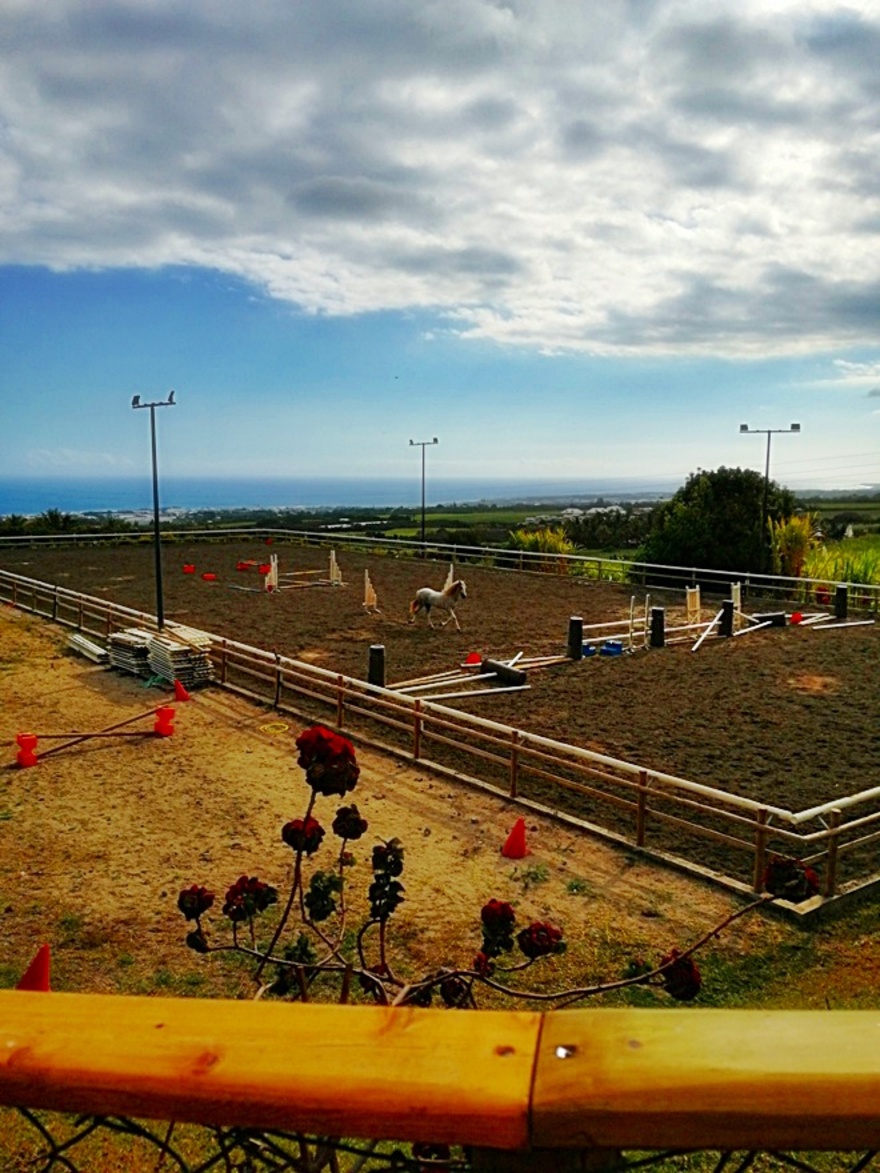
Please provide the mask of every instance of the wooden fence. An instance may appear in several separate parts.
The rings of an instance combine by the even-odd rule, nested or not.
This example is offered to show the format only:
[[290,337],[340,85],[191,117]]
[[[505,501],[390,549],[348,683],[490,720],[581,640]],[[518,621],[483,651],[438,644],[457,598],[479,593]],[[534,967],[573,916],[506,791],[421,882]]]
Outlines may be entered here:
[[[821,872],[821,894],[789,911],[808,917],[832,902],[840,904],[879,884],[875,845],[880,839],[880,786],[797,813],[554,740],[219,637],[212,636],[212,660],[219,685],[282,711],[330,724],[375,747],[410,760],[686,870],[695,871],[741,893],[758,891],[771,853],[796,857]],[[0,571],[0,600],[99,638],[126,627],[156,628],[154,617],[60,587]]]
[[[302,1131],[330,1137],[364,1137],[473,1145],[472,1169],[561,1170],[566,1150],[593,1154],[580,1168],[605,1168],[599,1157],[624,1149],[875,1150],[880,1146],[880,1054],[877,1012],[609,1009],[558,1012],[504,1011],[460,1012],[422,1009],[1,991],[0,996],[0,1104],[82,1113]],[[875,1168],[869,1153],[851,1168]],[[504,1165],[490,1161],[491,1152],[509,1156]]]
[[[266,540],[309,546],[349,547],[360,552],[453,561],[520,573],[559,574],[588,580],[617,582],[660,590],[680,591],[686,586],[701,585],[706,592],[727,595],[734,584],[740,584],[743,600],[786,602],[796,606],[827,605],[833,603],[838,585],[848,586],[848,605],[853,612],[880,615],[880,583],[839,583],[834,580],[805,578],[648,563],[618,557],[575,554],[550,554],[533,551],[390,538],[380,535],[285,529],[273,527],[199,529],[195,530],[162,529],[161,541],[170,546],[177,542],[201,541],[212,543],[234,540]],[[146,532],[100,534],[0,535],[0,548],[22,546],[131,544],[149,545],[154,537]]]

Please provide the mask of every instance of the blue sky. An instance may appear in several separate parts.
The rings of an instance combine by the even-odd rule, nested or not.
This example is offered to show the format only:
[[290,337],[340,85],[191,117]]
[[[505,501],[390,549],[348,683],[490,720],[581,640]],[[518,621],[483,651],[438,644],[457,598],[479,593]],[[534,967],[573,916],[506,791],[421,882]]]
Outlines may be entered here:
[[159,401],[174,387],[177,405],[159,414],[163,472],[180,476],[414,476],[418,459],[407,441],[440,437],[429,461],[436,477],[677,478],[723,464],[764,469],[765,437],[739,434],[739,424],[779,430],[799,421],[801,434],[774,437],[771,475],[792,487],[880,484],[880,17],[877,2],[619,0],[615,3],[501,0],[268,0],[248,6],[166,0],[49,0],[2,5],[0,81],[0,475],[33,478],[139,475],[149,458],[145,413],[130,411],[131,395]]

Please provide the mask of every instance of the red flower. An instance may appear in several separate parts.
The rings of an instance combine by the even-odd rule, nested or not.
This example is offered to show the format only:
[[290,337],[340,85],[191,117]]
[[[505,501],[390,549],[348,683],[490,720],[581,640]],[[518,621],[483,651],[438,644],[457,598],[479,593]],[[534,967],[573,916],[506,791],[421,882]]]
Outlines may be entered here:
[[178,908],[188,920],[197,920],[214,904],[214,895],[203,886],[194,885],[189,888],[182,890],[178,897]]
[[696,998],[701,988],[702,980],[700,971],[690,957],[682,957],[678,949],[674,948],[661,959],[659,967],[662,971],[662,977],[665,990],[675,1000],[690,1001]]
[[295,851],[305,851],[306,855],[311,855],[319,848],[325,832],[316,819],[310,816],[304,820],[300,818],[289,821],[283,826],[281,834],[282,840]]
[[485,977],[491,975],[494,970],[494,963],[488,955],[484,951],[479,951],[475,956],[471,967],[481,976]]
[[265,911],[269,906],[277,902],[277,890],[264,882],[259,881],[257,877],[249,877],[243,875],[227,890],[223,912],[234,924],[251,919],[258,913]]
[[481,919],[483,927],[483,940],[481,950],[487,957],[495,957],[502,953],[510,951],[513,947],[513,930],[516,918],[513,907],[508,903],[493,898],[485,904],[481,910]]
[[481,910],[481,920],[485,929],[494,930],[510,930],[515,923],[516,917],[515,912],[511,904],[507,902],[503,902],[493,898],[486,903]]
[[532,960],[544,956],[564,952],[566,948],[562,931],[548,922],[539,922],[535,921],[517,935],[517,942],[520,949],[526,957]]
[[299,753],[298,763],[306,772],[306,780],[313,790],[326,796],[337,794],[342,796],[355,787],[359,774],[353,747],[347,739],[317,724],[306,730],[297,738],[296,743]]
[[368,827],[367,821],[360,816],[357,806],[354,804],[339,808],[332,825],[333,832],[342,839],[352,841],[359,839],[366,831]]

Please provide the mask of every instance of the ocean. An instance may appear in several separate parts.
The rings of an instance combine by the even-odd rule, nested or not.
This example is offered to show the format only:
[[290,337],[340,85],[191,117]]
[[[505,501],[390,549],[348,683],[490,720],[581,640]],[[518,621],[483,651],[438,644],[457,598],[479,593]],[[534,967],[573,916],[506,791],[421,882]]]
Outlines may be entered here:
[[[161,512],[189,512],[206,510],[389,507],[415,508],[421,505],[421,485],[418,479],[346,478],[268,478],[260,479],[182,478],[162,476],[159,486]],[[566,480],[496,480],[472,478],[450,479],[431,478],[425,485],[425,499],[428,506],[513,501],[531,503],[588,500],[601,496],[611,500],[648,499],[671,495],[678,483],[635,478]],[[152,479],[138,478],[44,479],[0,478],[0,516],[15,514],[31,516],[53,509],[66,513],[134,513],[152,509]]]

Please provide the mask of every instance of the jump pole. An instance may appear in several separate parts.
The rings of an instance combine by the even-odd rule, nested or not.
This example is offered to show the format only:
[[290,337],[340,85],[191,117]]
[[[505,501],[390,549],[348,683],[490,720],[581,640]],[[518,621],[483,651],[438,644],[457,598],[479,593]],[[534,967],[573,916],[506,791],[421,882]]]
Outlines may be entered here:
[[826,623],[817,626],[816,630],[821,630],[838,629],[850,627],[856,627],[868,625],[872,625],[876,622],[873,618],[868,620],[859,620],[842,622]]
[[[106,736],[111,735],[125,726],[154,715],[161,709],[168,706],[155,706],[134,716],[127,718],[96,733],[86,733],[76,735],[54,746],[37,756],[42,759],[61,750],[98,736]],[[145,731],[141,736],[152,735],[152,731]]]
[[464,697],[471,697],[492,694],[504,693],[527,690],[531,687],[528,683],[524,685],[503,686],[487,689],[465,690],[452,693],[440,693],[420,698],[423,700],[440,700]]
[[[464,665],[458,668],[407,679],[387,686],[387,687],[400,690],[412,685],[439,682],[453,677],[457,677]],[[480,665],[475,663],[472,667],[477,670]]]
[[[404,687],[398,686],[391,686],[397,691],[401,691],[410,693],[441,686],[456,684],[475,679],[470,675],[463,675],[444,679],[433,680],[418,684],[412,684]],[[494,678],[497,674],[495,673],[482,673],[478,676],[480,680],[485,680]]]
[[770,620],[758,623],[750,627],[743,627],[733,633],[734,638],[743,636],[752,632],[757,631],[770,626],[774,626]]
[[724,613],[722,609],[707,626],[705,630],[691,648],[691,652],[696,652],[704,641],[719,623]]

